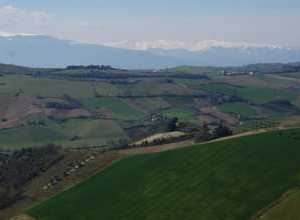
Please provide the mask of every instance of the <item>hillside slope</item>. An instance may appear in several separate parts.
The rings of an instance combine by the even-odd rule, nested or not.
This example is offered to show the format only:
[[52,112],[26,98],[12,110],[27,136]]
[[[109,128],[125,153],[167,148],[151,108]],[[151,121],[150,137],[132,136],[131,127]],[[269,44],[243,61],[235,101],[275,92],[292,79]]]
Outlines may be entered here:
[[28,213],[38,219],[48,220],[83,219],[102,219],[106,220],[123,219],[145,219],[149,220],[166,219],[205,219],[209,220],[226,219],[235,220],[248,219],[258,211],[277,199],[285,192],[299,183],[300,165],[299,155],[300,151],[300,129],[296,130],[280,131],[250,136],[219,142],[159,153],[129,157],[112,165],[87,181],[29,210]]

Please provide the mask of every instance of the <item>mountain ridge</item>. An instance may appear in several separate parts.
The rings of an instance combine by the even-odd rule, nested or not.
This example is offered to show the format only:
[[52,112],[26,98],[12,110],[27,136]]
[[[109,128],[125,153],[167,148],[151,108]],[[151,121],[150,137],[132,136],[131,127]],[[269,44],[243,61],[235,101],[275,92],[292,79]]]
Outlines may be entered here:
[[169,49],[159,48],[146,48],[143,50],[137,50],[113,47],[106,44],[102,45],[84,43],[41,35],[17,34],[15,35],[0,35],[0,63],[12,64],[33,67],[64,67],[70,65],[74,65],[107,64],[118,68],[135,69],[157,69],[173,67],[185,65],[194,66],[237,66],[255,63],[281,63],[296,62],[300,60],[300,49],[294,49],[275,46],[269,46],[265,47],[257,45],[250,46],[245,44],[234,44],[232,45],[224,43],[210,42],[214,45],[208,49],[200,51],[194,51],[184,48],[175,48],[176,45]]

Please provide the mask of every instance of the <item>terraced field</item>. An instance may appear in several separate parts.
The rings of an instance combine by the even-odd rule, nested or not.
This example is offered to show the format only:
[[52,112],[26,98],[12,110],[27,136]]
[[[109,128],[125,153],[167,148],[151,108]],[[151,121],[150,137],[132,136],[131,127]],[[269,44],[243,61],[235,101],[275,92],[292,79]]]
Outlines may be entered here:
[[280,197],[284,193],[299,184],[300,164],[299,156],[300,150],[300,129],[279,131],[232,139],[203,145],[198,145],[166,152],[129,157],[113,164],[87,181],[55,197],[28,210],[28,214],[40,220],[62,220],[69,219],[80,220],[87,219],[91,220],[96,219],[112,220],[117,219],[133,219],[161,220],[193,219],[214,220],[220,219],[229,220],[239,220],[248,219]]

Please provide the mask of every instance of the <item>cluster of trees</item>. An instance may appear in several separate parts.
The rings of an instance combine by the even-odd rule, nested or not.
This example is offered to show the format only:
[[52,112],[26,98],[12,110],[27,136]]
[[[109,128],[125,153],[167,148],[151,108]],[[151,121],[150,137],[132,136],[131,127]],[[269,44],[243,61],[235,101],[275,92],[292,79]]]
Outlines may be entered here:
[[294,63],[285,63],[287,64],[281,63],[275,63],[263,64],[265,63],[259,64],[253,64],[247,65],[240,67],[231,67],[225,68],[225,72],[234,72],[245,73],[245,74],[250,72],[262,74],[267,74],[274,73],[272,74],[280,73],[295,72],[299,72],[300,70],[300,62],[296,62]]
[[109,65],[90,65],[86,66],[82,65],[70,65],[72,66],[67,66],[66,69],[69,70],[105,70],[103,71],[108,70],[115,70],[115,68],[114,68]]
[[74,109],[82,107],[82,103],[76,99],[71,97],[68,95],[64,95],[63,98],[64,101],[59,102],[55,101],[51,101],[46,103],[45,106],[46,108],[63,109]]
[[112,79],[114,80],[110,80],[109,83],[117,85],[134,85],[139,83],[143,81],[139,79]]
[[239,97],[237,91],[236,94],[231,95],[227,95],[219,93],[210,93],[208,97],[211,103],[215,105],[220,105],[224,103],[235,102],[240,102],[244,101],[243,99]]
[[29,125],[34,126],[45,126],[46,125],[46,121],[43,119],[38,119],[36,120],[30,120],[26,123]]
[[0,210],[9,206],[19,200],[23,198],[24,185],[33,178],[39,175],[46,170],[63,157],[62,147],[50,144],[45,146],[34,148],[24,149],[11,152],[0,153]]
[[215,139],[232,135],[232,130],[228,127],[222,124],[220,124],[216,127],[212,129],[206,124],[202,124],[204,125],[196,131],[194,137],[195,135],[195,141],[198,142],[209,141]]

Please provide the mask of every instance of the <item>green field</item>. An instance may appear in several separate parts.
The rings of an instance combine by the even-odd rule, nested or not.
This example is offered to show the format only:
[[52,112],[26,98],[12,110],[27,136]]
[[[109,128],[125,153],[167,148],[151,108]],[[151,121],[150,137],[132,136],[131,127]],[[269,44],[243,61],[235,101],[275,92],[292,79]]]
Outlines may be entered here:
[[202,66],[204,67],[185,66],[179,66],[181,67],[172,68],[168,70],[171,71],[179,73],[196,74],[208,75],[211,76],[218,75],[223,72],[223,68],[217,67],[208,67]]
[[143,112],[136,109],[131,106],[124,100],[116,98],[108,97],[100,97],[98,98],[94,98],[86,99],[82,102],[86,108],[94,109],[99,108],[106,108],[112,111],[112,117],[116,119],[129,120],[136,119],[140,118],[144,116]]
[[193,220],[239,220],[248,219],[261,209],[266,207],[281,196],[286,191],[298,185],[300,180],[300,130],[293,130],[267,133],[208,144],[159,153],[129,157],[113,164],[103,171],[92,177],[88,180],[55,197],[28,210],[29,214],[40,220],[91,220],[95,219],[112,220],[126,219],[135,220],[145,219],[150,220],[180,220],[184,219]]
[[179,119],[180,120],[187,121],[185,120],[190,120],[194,118],[194,116],[193,112],[186,109],[178,108],[172,108],[162,111],[162,115],[166,117],[172,118],[176,118],[175,117]]
[[20,90],[23,92],[23,95],[31,96],[54,97],[59,97],[64,95],[68,95],[77,98],[86,98],[93,97],[96,91],[98,95],[114,95],[119,94],[120,90],[111,84],[102,82],[90,83],[92,82],[82,81],[60,80],[55,79],[43,78],[36,78],[28,76],[14,75],[10,76],[1,77],[0,82],[3,86],[0,86],[0,94],[8,94],[13,95]]
[[146,112],[150,113],[164,109],[170,107],[170,104],[167,102],[162,98],[137,98],[132,100],[135,105],[142,109]]
[[211,84],[206,84],[201,86],[200,89],[210,92],[216,92],[225,94],[230,95],[235,95],[255,103],[260,104],[268,102],[273,100],[280,99],[292,100],[296,99],[299,95],[295,92],[292,92],[287,90],[279,89],[274,89],[262,87],[254,86],[236,86],[224,83],[209,83]]
[[246,119],[253,116],[257,115],[257,111],[252,107],[245,103],[242,103],[236,102],[234,103],[226,103],[218,106],[219,110],[220,110],[225,113],[232,113],[239,114],[241,118],[242,119]]
[[157,96],[162,95],[160,96],[167,95],[191,95],[196,93],[197,92],[190,88],[176,83],[175,81],[171,83],[167,83],[160,80],[150,80],[152,81],[145,80],[145,81],[140,83],[128,86],[129,85],[119,85],[118,88],[126,91],[127,94],[138,96]]
[[5,149],[30,147],[40,145],[56,142],[64,140],[66,137],[58,132],[52,130],[46,127],[32,126],[25,126],[27,127],[22,127],[3,130],[0,130],[0,141],[1,149]]
[[[15,148],[23,148],[53,143],[59,144],[65,147],[81,147],[98,145],[105,145],[113,139],[125,137],[124,131],[119,126],[116,122],[110,120],[92,119],[73,119],[60,123],[56,123],[47,121],[45,126],[34,125],[2,130],[0,130],[0,145],[2,149],[6,148],[10,149]],[[76,136],[80,138],[72,141],[70,139]]]

